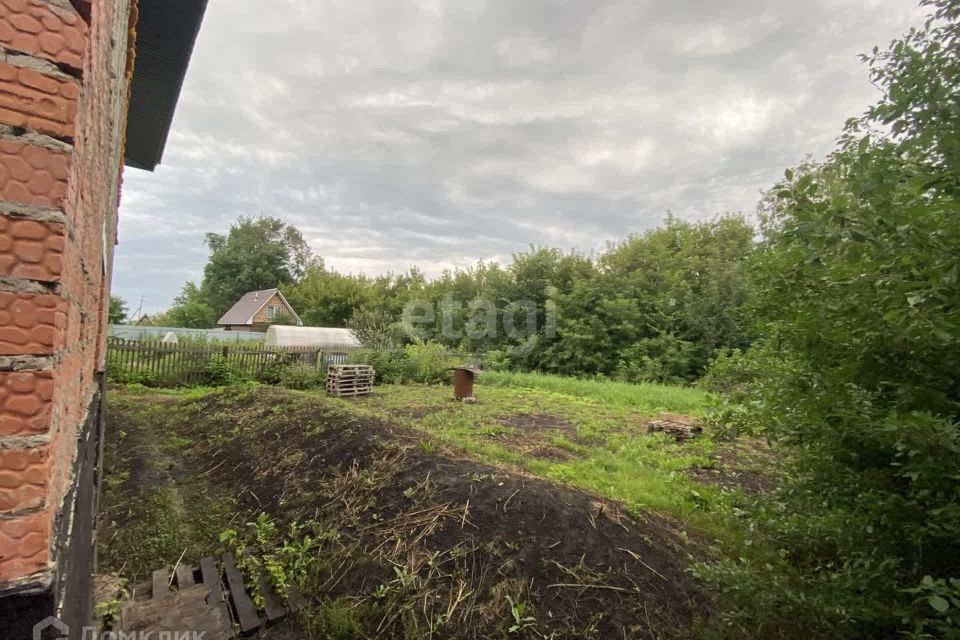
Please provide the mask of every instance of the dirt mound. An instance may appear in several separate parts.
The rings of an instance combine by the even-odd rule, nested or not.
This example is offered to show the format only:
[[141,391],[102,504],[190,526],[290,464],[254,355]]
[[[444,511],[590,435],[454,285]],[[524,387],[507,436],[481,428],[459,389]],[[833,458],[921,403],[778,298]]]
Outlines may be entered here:
[[[321,398],[260,387],[241,397],[206,398],[178,428],[178,434],[197,443],[184,453],[197,475],[219,490],[231,491],[246,514],[264,512],[281,522],[316,520],[336,533],[323,546],[324,563],[310,594],[315,601],[313,628],[330,637],[501,638],[505,636],[555,638],[643,638],[688,637],[693,617],[707,614],[694,582],[685,572],[688,545],[667,520],[654,515],[630,516],[618,505],[590,494],[461,458],[440,454],[421,436],[403,428],[341,414]],[[332,620],[331,603],[340,603],[337,616],[348,616],[350,623]],[[335,635],[333,628],[355,630],[357,635]]]

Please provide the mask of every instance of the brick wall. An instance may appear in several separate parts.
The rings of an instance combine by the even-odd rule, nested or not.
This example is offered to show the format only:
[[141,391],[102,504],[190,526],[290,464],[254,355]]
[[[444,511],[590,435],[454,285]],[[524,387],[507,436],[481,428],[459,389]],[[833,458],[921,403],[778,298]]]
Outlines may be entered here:
[[91,510],[78,503],[78,452],[90,442],[99,393],[99,371],[103,369],[110,269],[115,238],[129,69],[130,0],[0,0],[0,594],[52,589],[58,614],[63,607],[65,577],[60,570],[78,527],[92,529]]

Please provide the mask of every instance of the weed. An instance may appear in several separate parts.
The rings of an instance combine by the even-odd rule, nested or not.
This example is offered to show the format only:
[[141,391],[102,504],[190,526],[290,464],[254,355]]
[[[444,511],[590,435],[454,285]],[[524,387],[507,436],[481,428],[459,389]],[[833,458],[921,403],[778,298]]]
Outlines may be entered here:
[[[336,533],[323,530],[315,521],[303,524],[291,523],[285,535],[281,535],[275,522],[266,513],[260,513],[254,521],[248,523],[242,533],[232,529],[223,530],[219,538],[222,545],[235,551],[238,565],[246,574],[248,584],[254,592],[254,601],[262,607],[263,595],[260,590],[260,577],[264,576],[268,583],[281,598],[288,598],[292,587],[302,588],[307,578],[316,566],[318,558],[315,552],[322,542],[334,538]],[[248,547],[252,547],[256,550],[249,554]]]
[[506,598],[509,604],[512,622],[507,629],[507,633],[513,635],[520,634],[525,630],[534,626],[536,622],[536,618],[532,616],[528,615],[528,604],[523,601],[515,601],[508,594]]
[[121,578],[117,586],[117,591],[113,598],[95,603],[94,613],[95,617],[102,619],[104,628],[108,628],[112,627],[114,622],[118,620],[124,603],[129,597],[129,592],[127,588],[127,580]]

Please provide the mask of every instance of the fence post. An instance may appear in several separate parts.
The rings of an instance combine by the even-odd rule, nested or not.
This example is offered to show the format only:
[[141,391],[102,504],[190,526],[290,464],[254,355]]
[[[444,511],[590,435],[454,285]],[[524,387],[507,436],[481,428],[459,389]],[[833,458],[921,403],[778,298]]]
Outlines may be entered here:
[[222,348],[222,357],[227,358],[229,354],[229,346],[225,345]]

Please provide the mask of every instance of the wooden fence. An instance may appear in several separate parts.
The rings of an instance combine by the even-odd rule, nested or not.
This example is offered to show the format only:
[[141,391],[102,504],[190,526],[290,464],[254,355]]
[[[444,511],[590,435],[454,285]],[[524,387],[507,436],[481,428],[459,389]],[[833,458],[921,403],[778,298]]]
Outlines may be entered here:
[[201,384],[205,381],[205,370],[211,359],[218,356],[250,378],[254,380],[265,366],[278,361],[304,364],[324,371],[329,364],[337,364],[345,361],[348,354],[344,352],[332,352],[312,347],[290,347],[252,348],[218,344],[200,343],[169,344],[158,341],[138,341],[119,338],[108,338],[107,372],[110,378],[118,381],[141,382],[162,386]]

